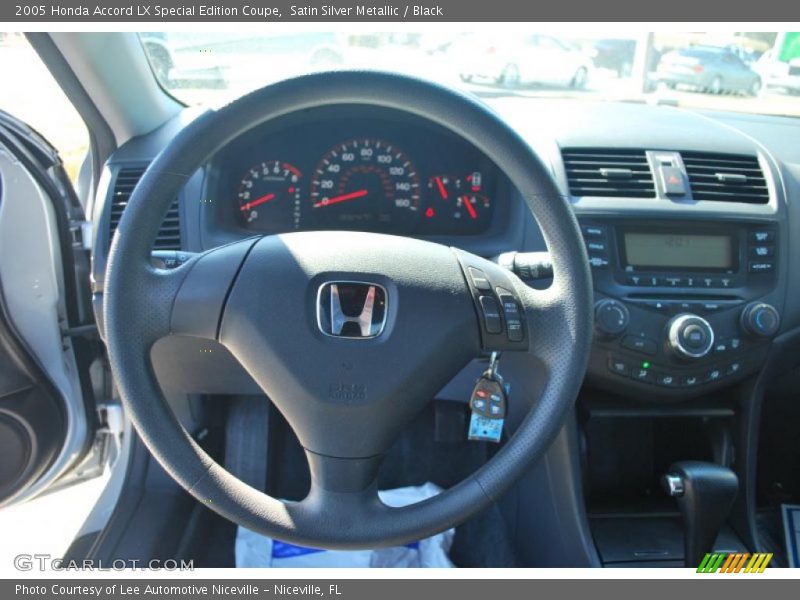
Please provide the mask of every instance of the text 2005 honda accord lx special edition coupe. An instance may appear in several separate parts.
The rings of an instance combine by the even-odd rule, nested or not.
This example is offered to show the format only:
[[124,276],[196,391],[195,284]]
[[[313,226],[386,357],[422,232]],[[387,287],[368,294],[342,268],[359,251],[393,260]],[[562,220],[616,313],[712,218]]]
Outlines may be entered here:
[[[493,52],[504,40],[483,37],[481,64],[516,57],[530,64],[492,66],[526,73],[525,81],[463,81],[464,58],[476,54],[475,35],[286,33],[270,35],[180,32],[7,34],[0,41],[2,89],[0,127],[0,518],[26,538],[39,524],[81,513],[60,554],[68,560],[189,562],[195,566],[599,566],[698,567],[709,552],[765,554],[761,566],[793,565],[796,541],[783,530],[800,500],[800,409],[795,394],[800,378],[800,100],[772,89],[749,97],[653,86],[660,53],[720,43],[720,34],[650,35],[628,40],[630,70],[592,67],[593,44],[609,34],[517,35],[515,44],[540,44],[524,53]],[[790,34],[731,34],[743,54],[778,52]],[[581,87],[540,41],[546,37],[584,67]]]

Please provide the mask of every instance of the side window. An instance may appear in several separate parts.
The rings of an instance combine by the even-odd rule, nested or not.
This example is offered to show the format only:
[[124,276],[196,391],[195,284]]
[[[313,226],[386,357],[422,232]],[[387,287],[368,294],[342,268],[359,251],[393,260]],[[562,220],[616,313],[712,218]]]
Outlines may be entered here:
[[0,82],[0,109],[25,122],[36,130],[57,148],[72,182],[76,182],[79,170],[89,148],[88,132],[82,119],[22,33],[0,33]]

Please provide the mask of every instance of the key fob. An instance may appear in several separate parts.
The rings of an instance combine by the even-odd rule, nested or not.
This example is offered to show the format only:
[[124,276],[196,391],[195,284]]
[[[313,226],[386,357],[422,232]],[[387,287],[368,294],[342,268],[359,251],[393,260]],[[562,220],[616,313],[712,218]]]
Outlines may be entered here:
[[485,373],[476,383],[470,398],[470,408],[473,413],[489,419],[504,419],[506,415],[507,405],[505,389],[502,381],[497,377],[491,378]]

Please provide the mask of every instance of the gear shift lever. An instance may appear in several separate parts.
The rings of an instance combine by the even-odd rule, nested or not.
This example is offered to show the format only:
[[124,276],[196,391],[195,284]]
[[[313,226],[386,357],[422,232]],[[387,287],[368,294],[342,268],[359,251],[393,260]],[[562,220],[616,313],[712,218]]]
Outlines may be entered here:
[[676,497],[678,505],[683,517],[685,542],[685,566],[694,568],[698,566],[706,553],[712,551],[714,543],[722,526],[727,519],[738,490],[738,478],[731,469],[712,463],[693,461],[683,461],[672,464],[668,473],[662,479],[662,484],[669,495]]

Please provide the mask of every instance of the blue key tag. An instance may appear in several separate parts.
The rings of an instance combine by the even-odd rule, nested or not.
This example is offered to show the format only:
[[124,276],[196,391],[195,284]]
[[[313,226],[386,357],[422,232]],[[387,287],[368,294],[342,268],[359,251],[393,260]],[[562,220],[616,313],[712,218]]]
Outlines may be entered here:
[[504,423],[504,419],[488,418],[473,412],[471,415],[468,435],[468,439],[472,441],[485,441],[497,443],[501,441],[503,427]]

